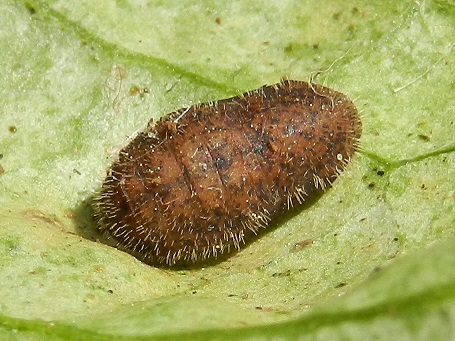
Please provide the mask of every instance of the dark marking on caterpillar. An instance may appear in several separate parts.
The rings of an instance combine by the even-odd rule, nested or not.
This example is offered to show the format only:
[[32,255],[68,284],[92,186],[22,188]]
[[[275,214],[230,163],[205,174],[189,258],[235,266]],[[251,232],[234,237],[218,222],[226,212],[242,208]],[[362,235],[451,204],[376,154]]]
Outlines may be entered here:
[[324,190],[341,174],[357,147],[362,128],[357,109],[344,94],[316,84],[290,80],[286,80],[235,97],[210,103],[196,105],[175,111],[140,133],[123,149],[109,171],[95,204],[100,227],[121,248],[150,264],[162,264],[171,265],[215,259],[221,254],[238,250],[261,229],[295,205],[301,205],[308,197]]

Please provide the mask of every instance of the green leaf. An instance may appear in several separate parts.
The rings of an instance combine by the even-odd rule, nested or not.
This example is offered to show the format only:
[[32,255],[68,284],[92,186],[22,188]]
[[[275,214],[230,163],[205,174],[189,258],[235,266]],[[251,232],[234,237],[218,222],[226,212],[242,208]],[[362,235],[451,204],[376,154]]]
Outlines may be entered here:
[[[454,1],[285,1],[177,2],[118,0],[86,1],[3,1],[0,5],[0,71],[0,258],[0,335],[6,339],[34,340],[189,339],[401,339],[452,339],[455,320],[455,138],[455,45]],[[225,98],[278,81],[283,77],[320,82],[349,95],[362,113],[363,131],[360,152],[330,190],[299,213],[290,214],[239,253],[218,264],[197,269],[175,270],[150,267],[125,253],[99,242],[90,204],[118,151],[151,120],[187,105]]]

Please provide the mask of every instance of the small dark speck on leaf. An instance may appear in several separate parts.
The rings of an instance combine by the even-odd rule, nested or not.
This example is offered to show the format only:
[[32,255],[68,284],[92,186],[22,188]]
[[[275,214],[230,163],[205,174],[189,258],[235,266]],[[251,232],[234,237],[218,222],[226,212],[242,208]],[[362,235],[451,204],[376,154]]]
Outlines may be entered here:
[[305,240],[295,243],[292,247],[290,251],[293,252],[297,252],[302,250],[308,246],[312,245],[314,242],[314,240],[312,239],[305,239]]
[[25,6],[28,11],[31,15],[34,15],[36,13],[36,9],[30,4],[26,3]]
[[286,277],[290,276],[291,272],[291,270],[287,269],[289,270],[283,271],[285,272],[280,272],[274,273],[273,272],[272,277]]
[[381,267],[377,266],[375,267],[374,267],[372,271],[373,273],[377,273],[381,271],[382,270]]
[[332,19],[337,20],[340,18],[341,14],[341,12],[336,12],[332,15]]
[[430,141],[430,137],[426,135],[422,134],[418,134],[417,137],[421,140],[425,142],[429,142]]
[[294,44],[291,43],[287,44],[284,48],[284,52],[287,53],[291,53],[293,50],[293,45]]

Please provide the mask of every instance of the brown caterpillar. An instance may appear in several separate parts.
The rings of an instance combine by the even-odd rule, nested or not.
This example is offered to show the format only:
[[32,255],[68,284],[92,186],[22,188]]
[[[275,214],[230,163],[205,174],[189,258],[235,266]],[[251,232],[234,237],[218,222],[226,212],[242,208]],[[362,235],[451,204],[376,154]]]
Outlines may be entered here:
[[118,246],[148,263],[173,265],[179,263],[194,262],[215,257],[219,254],[241,248],[248,238],[267,226],[270,221],[296,204],[301,204],[308,196],[329,186],[343,170],[356,149],[362,128],[357,110],[351,101],[343,94],[322,86],[300,81],[286,80],[232,98],[180,109],[159,120],[154,126],[139,134],[121,152],[109,171],[96,202],[97,214],[101,229],[117,242]]

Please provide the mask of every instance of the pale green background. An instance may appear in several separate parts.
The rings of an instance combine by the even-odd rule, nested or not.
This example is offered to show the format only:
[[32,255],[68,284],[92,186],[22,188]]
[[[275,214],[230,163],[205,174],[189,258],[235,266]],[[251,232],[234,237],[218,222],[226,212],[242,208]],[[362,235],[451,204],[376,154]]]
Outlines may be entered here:
[[[6,339],[32,340],[137,338],[202,339],[318,338],[323,339],[454,339],[455,311],[455,138],[455,3],[451,1],[229,1],[65,1],[2,1],[0,5],[0,164],[4,172],[0,176],[0,332]],[[121,147],[151,119],[190,104],[225,98],[278,81],[283,77],[304,80],[312,79],[351,96],[361,113],[364,129],[361,141],[362,148],[334,187],[298,215],[283,218],[271,231],[228,260],[202,269],[172,270],[149,267],[125,253],[98,242],[88,204],[99,189],[107,169]],[[149,89],[144,95],[128,93],[135,86]],[[299,249],[294,244],[307,240],[312,242]]]

